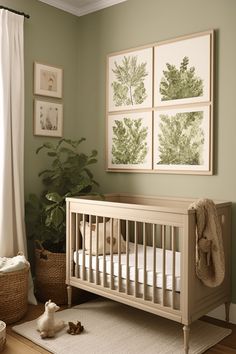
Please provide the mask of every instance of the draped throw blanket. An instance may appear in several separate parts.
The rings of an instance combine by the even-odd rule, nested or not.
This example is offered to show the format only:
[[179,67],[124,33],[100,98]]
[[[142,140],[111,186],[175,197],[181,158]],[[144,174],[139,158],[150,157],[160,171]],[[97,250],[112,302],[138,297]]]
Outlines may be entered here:
[[196,213],[196,273],[199,279],[208,287],[214,287],[219,286],[223,282],[225,274],[225,265],[224,252],[221,227],[218,217],[216,207],[213,201],[208,199],[201,199],[190,205],[190,209],[195,209]]

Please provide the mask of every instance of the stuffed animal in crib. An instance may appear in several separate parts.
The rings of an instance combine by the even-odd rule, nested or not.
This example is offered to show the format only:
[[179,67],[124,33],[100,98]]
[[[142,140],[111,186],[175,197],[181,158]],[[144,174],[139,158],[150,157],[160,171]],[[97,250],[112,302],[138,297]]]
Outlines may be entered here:
[[43,314],[37,319],[37,329],[40,333],[40,335],[42,339],[46,338],[50,338],[54,337],[56,332],[60,331],[61,329],[65,327],[65,325],[64,321],[60,320],[56,320],[54,315],[56,311],[58,311],[60,307],[50,300],[45,303],[45,310]]

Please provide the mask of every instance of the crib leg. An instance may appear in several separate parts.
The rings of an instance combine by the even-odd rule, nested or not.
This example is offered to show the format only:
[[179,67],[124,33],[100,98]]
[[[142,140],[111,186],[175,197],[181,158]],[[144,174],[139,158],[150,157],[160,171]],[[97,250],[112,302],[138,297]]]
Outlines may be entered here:
[[230,302],[225,302],[225,320],[228,324],[229,322],[229,318],[230,306]]
[[69,284],[67,287],[68,304],[69,309],[70,308],[72,304],[72,288]]
[[190,327],[189,325],[185,325],[183,326],[184,338],[184,353],[187,354],[189,353],[189,337]]

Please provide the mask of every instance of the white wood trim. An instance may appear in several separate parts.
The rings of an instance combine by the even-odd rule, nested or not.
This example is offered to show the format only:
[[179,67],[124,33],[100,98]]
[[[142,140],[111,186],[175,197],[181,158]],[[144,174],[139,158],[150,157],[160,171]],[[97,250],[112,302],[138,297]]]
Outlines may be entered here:
[[[221,305],[215,309],[214,310],[209,312],[207,315],[208,316],[221,320],[225,321],[225,306],[223,305]],[[230,314],[229,319],[230,323],[236,324],[236,304],[232,303],[230,305]]]
[[74,6],[67,3],[67,1],[63,0],[38,0],[40,1],[47,4],[55,7],[62,10],[70,13],[77,16],[82,16],[114,5],[115,5],[128,0],[97,0],[92,3],[83,6],[77,5],[79,6]]
[[80,7],[79,12],[79,16],[82,16],[99,10],[115,5],[123,2],[128,0],[97,0],[92,3],[82,7]]
[[58,0],[38,0],[41,2],[45,3],[49,5],[57,8],[66,12],[73,14],[77,16],[80,16],[78,8],[73,6],[66,3],[66,1]]

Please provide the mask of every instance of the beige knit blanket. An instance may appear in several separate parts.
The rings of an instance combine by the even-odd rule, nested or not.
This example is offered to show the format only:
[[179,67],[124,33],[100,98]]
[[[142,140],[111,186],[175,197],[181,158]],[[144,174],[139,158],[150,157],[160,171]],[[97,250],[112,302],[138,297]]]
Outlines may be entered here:
[[208,287],[214,287],[218,286],[223,282],[225,274],[225,262],[221,226],[218,217],[216,207],[213,201],[208,199],[201,199],[190,205],[190,209],[195,209],[196,213],[196,273],[199,279]]

